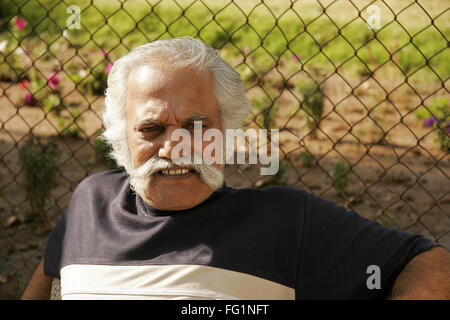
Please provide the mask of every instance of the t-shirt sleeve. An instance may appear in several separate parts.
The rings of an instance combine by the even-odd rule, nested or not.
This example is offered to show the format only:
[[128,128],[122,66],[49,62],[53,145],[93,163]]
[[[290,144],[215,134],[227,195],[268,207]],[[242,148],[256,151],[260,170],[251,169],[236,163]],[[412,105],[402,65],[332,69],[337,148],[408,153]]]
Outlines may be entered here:
[[47,243],[45,250],[44,257],[44,272],[45,274],[56,278],[60,278],[60,273],[62,254],[63,242],[65,231],[65,225],[67,209],[66,207],[62,212],[62,216],[60,220],[50,234]]
[[[400,272],[413,257],[439,244],[419,235],[413,234],[396,229],[383,227],[377,222],[360,217],[355,211],[349,210],[332,202],[308,193],[305,212],[296,283],[296,299],[384,299],[388,297],[391,291],[395,280]],[[375,277],[379,277],[378,285]],[[370,283],[375,285],[368,285],[368,278]]]

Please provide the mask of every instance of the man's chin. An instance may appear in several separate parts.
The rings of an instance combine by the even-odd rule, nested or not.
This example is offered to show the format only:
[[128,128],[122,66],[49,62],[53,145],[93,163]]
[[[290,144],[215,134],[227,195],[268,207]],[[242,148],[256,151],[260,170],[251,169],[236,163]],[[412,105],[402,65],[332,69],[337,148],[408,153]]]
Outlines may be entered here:
[[214,189],[209,185],[202,180],[199,173],[195,171],[190,171],[189,173],[182,175],[169,175],[161,173],[157,173],[153,174],[150,180],[149,187],[149,192],[157,194],[163,194],[172,197],[192,197],[193,193],[214,191]]
[[186,184],[186,186],[193,187],[193,185],[199,183],[204,184],[200,177],[199,173],[195,171],[189,171],[188,173],[175,175],[165,174],[161,172],[156,173],[152,175],[150,184],[154,188],[159,186],[157,185],[164,185],[167,187],[174,186],[178,186]]
[[146,192],[146,199],[149,204],[159,210],[170,211],[185,210],[196,206],[208,198],[214,191],[210,186],[202,181],[198,173],[193,172],[185,177],[167,177],[158,173],[153,175]]

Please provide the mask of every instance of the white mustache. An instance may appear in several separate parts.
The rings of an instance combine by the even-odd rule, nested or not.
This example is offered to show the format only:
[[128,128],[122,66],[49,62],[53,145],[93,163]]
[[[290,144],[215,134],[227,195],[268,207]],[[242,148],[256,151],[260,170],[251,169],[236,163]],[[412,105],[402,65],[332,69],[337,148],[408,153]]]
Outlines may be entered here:
[[157,157],[159,156],[153,156],[146,162],[136,169],[130,174],[132,186],[135,187],[143,184],[147,185],[154,175],[155,174],[162,170],[166,170],[175,169],[181,165],[197,172],[203,182],[207,184],[215,190],[222,186],[224,178],[223,174],[220,170],[213,166],[205,163],[201,164],[195,164],[185,159],[183,160],[178,159],[176,164],[172,161],[168,159]]

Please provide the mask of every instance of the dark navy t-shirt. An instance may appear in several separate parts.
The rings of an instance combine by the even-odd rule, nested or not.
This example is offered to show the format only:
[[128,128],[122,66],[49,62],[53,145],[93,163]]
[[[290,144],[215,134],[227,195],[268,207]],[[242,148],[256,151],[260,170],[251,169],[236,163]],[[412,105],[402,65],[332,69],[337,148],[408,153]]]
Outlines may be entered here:
[[[128,174],[121,169],[93,174],[82,181],[75,190],[69,205],[63,212],[62,218],[49,237],[44,260],[45,274],[61,279],[62,299],[142,299],[371,299],[388,297],[397,276],[408,262],[416,255],[438,245],[422,236],[384,227],[336,204],[301,190],[285,187],[269,187],[262,189],[233,189],[225,185],[196,207],[180,211],[160,211],[151,207],[130,189]],[[379,268],[379,289],[367,285],[367,279],[373,275],[367,268],[374,265]]]

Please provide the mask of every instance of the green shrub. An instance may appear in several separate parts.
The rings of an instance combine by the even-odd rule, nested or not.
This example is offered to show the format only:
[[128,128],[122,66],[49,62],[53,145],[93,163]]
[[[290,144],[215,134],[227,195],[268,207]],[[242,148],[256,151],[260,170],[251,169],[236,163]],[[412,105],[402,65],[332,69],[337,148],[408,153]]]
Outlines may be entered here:
[[450,107],[446,97],[442,97],[431,100],[431,102],[425,106],[422,106],[418,108],[413,112],[418,119],[423,120],[425,126],[434,128],[437,133],[437,139],[441,149],[444,151],[448,151],[450,148],[450,138],[449,134],[450,124]]
[[262,97],[251,99],[251,105],[253,106],[255,114],[257,115],[256,122],[263,128],[267,129],[271,129],[275,128],[275,120],[277,109],[277,105],[271,102],[267,96],[262,96]]
[[347,165],[343,162],[335,162],[332,167],[331,176],[334,182],[333,185],[340,194],[345,194],[350,181],[348,174],[349,173],[349,169]]
[[299,155],[299,159],[301,160],[303,166],[307,168],[313,167],[315,165],[316,161],[315,157],[308,151],[304,151]]
[[446,97],[436,98],[431,100],[426,106],[421,106],[413,111],[414,115],[420,120],[424,120],[430,117],[435,117],[433,118],[439,119],[443,118],[450,113],[450,109],[448,101]]
[[21,168],[24,173],[24,185],[26,190],[27,200],[30,204],[33,215],[39,215],[45,223],[49,223],[49,216],[46,211],[46,205],[51,196],[51,192],[57,184],[57,175],[61,166],[60,161],[62,157],[60,152],[56,144],[52,142],[46,144],[41,142],[37,138],[32,137],[19,149],[19,161]]
[[309,132],[314,136],[316,135],[316,130],[320,125],[320,121],[322,117],[324,104],[323,99],[323,94],[319,86],[312,82],[308,82],[300,85],[299,90],[301,94],[303,99],[302,104],[302,108],[307,119],[306,125]]

